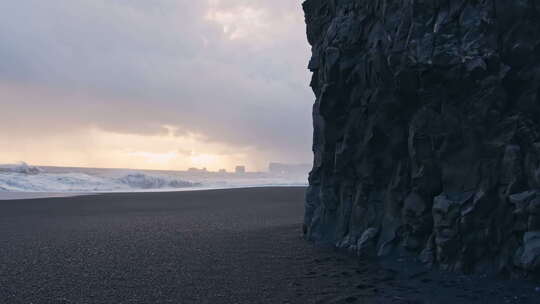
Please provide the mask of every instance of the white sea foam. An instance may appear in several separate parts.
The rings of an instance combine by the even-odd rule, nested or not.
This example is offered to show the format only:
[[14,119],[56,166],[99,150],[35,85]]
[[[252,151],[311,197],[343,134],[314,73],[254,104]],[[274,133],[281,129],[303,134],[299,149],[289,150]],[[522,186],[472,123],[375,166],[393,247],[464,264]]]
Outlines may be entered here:
[[0,191],[25,192],[99,192],[122,191],[129,191],[147,189],[171,189],[188,187],[192,187],[198,184],[182,180],[172,178],[153,176],[143,173],[130,173],[122,175],[116,174],[92,174],[80,172],[49,173],[40,168],[27,165],[26,163],[21,163],[16,165],[0,165]]
[[31,166],[24,162],[20,162],[16,164],[8,164],[0,165],[0,172],[22,173],[23,174],[38,174],[44,171],[39,167]]
[[0,192],[65,193],[92,193],[115,192],[150,191],[170,191],[175,190],[229,188],[264,186],[302,186],[306,184],[305,176],[294,177],[279,175],[271,175],[263,173],[253,174],[232,174],[176,172],[172,171],[165,172],[140,170],[67,168],[39,168],[23,163],[8,165],[0,165]]

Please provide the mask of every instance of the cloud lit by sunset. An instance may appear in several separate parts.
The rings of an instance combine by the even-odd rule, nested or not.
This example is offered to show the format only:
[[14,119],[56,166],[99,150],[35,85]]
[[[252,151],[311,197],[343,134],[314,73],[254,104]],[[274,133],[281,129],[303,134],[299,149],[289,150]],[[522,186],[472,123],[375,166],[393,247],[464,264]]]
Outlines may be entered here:
[[146,1],[110,2],[56,0],[52,1],[25,0],[0,2],[0,10],[12,12],[0,20],[0,35],[4,38],[0,50],[0,101],[4,118],[0,123],[2,148],[0,163],[23,161],[43,165],[177,169],[200,167],[216,170],[242,164],[254,170],[266,168],[269,161],[304,162],[310,158],[310,118],[311,94],[305,83],[309,77],[304,64],[309,50],[303,35],[303,16],[294,1],[217,1],[158,0],[149,5]]

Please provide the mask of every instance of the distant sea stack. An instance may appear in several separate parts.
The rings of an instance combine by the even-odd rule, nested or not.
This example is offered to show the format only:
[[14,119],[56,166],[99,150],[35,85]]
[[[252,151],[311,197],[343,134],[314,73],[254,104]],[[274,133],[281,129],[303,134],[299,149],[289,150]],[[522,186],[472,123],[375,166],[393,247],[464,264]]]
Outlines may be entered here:
[[380,256],[396,254],[417,256],[422,262],[447,270],[463,272],[501,273],[515,276],[540,272],[540,0],[534,0],[402,0],[307,0],[303,5],[306,16],[307,36],[313,52],[308,68],[313,72],[311,86],[316,96],[313,112],[314,135],[313,139],[314,165],[309,179],[310,185],[306,195],[304,231],[308,239],[346,249],[361,255]]

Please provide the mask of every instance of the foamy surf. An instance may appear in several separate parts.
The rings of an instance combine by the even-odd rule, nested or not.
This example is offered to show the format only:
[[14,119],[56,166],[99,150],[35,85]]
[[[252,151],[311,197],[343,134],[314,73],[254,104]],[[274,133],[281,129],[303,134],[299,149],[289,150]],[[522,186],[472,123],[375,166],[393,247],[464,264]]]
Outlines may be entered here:
[[231,173],[224,174],[211,172],[201,173],[195,173],[184,171],[158,171],[142,170],[108,169],[38,167],[31,166],[25,163],[0,165],[0,199],[31,198],[53,197],[116,192],[144,192],[198,190],[253,187],[290,186],[306,186],[305,177],[293,177],[263,173],[243,174],[239,175]]
[[41,168],[30,166],[25,163],[17,165],[4,165],[0,166],[0,191],[21,192],[98,192],[121,191],[161,189],[173,189],[196,186],[199,184],[164,176],[153,176],[139,172],[135,172],[124,174],[119,176],[93,175],[81,172],[52,173],[48,173]]

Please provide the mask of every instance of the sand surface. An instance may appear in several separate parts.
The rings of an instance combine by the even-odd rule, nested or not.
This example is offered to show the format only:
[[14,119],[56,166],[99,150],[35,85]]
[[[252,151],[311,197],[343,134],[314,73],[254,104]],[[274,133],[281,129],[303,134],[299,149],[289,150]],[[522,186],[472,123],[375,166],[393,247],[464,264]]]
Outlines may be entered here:
[[330,249],[319,248],[303,240],[301,233],[304,188],[249,188],[186,192],[113,194],[60,198],[8,201],[0,201],[0,303],[281,303],[538,303],[540,292],[535,291],[535,282],[509,281],[431,272],[415,267],[408,261],[399,259],[383,263],[357,259]]

